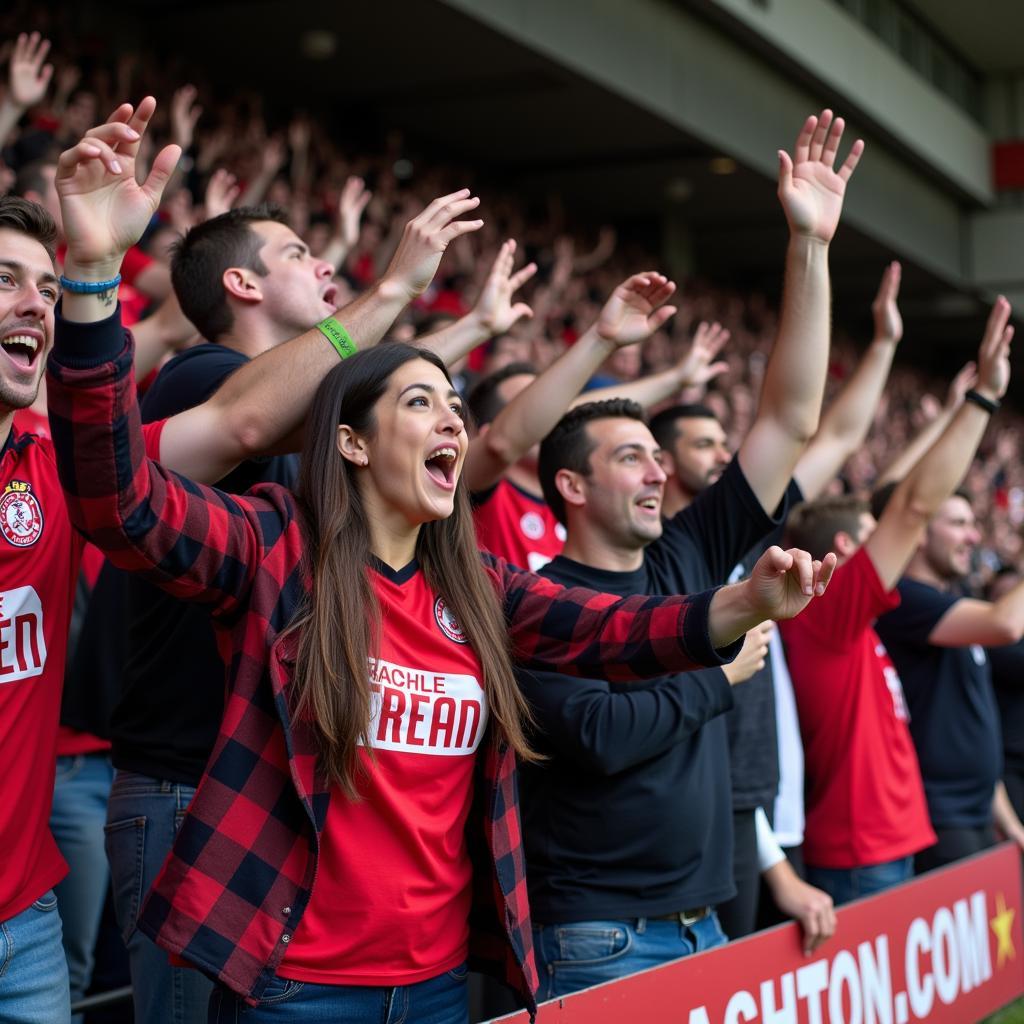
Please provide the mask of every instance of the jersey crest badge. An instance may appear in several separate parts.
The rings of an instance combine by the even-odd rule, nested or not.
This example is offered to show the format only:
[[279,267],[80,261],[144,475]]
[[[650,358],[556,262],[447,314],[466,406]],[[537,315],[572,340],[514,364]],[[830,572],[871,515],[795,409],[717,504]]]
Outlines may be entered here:
[[439,628],[451,641],[461,644],[467,643],[468,639],[455,617],[442,598],[438,597],[434,605],[435,618]]
[[522,532],[528,539],[537,540],[544,536],[546,528],[543,518],[536,512],[531,511],[524,514],[521,518],[520,525]]
[[43,513],[38,500],[32,491],[29,483],[17,480],[11,480],[0,497],[0,531],[8,542],[15,547],[24,548],[34,545],[41,535],[43,528]]

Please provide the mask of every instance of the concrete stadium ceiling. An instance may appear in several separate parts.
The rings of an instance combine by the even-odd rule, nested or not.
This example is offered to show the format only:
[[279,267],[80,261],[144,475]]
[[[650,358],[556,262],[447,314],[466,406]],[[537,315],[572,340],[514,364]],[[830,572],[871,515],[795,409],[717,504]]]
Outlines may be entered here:
[[1003,74],[1024,71],[1024,55],[1021,48],[1021,40],[1024,35],[1024,4],[1019,0],[985,0],[981,4],[955,0],[905,0],[912,8],[980,71],[987,74]]
[[[436,0],[379,0],[371,4],[328,0],[180,0],[84,1],[75,16],[82,21],[118,8],[123,47],[135,32],[148,48],[158,48],[176,77],[219,86],[228,94],[258,92],[278,122],[301,107],[334,120],[340,138],[382,138],[391,128],[402,131],[411,153],[422,154],[423,162],[467,166],[481,186],[514,191],[530,202],[556,193],[577,220],[595,225],[611,220],[655,244],[667,216],[686,225],[699,273],[778,297],[786,233],[771,181],[740,164],[724,175],[714,159],[723,156],[682,130]],[[904,269],[903,304],[908,327],[905,356],[930,360],[938,372],[959,366],[980,335],[982,306],[974,297],[953,295],[948,285],[912,264]],[[883,267],[896,254],[846,225],[833,248],[835,318],[864,338],[870,330],[868,308]],[[310,30],[333,34],[338,50],[330,59],[312,60],[303,52]]]

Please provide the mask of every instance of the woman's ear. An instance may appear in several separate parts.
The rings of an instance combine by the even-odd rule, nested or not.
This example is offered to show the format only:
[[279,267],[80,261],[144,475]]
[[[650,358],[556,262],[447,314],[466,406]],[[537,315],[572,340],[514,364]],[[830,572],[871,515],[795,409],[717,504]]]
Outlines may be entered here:
[[368,465],[369,459],[369,453],[364,439],[349,426],[345,424],[340,424],[337,429],[336,445],[339,452],[346,460],[355,465],[364,467]]

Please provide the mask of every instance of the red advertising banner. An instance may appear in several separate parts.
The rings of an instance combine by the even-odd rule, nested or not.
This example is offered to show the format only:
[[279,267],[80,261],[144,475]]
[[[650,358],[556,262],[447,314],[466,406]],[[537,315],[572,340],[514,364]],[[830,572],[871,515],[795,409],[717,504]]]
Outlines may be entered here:
[[[978,1021],[1024,993],[1024,941],[1022,924],[1020,851],[1010,843],[839,910],[836,936],[809,958],[803,956],[798,925],[785,925],[714,950],[633,975],[541,1005],[537,1024],[863,1024],[909,1024],[914,1021],[959,1024]],[[507,1024],[528,1024],[526,1013],[498,1018]]]

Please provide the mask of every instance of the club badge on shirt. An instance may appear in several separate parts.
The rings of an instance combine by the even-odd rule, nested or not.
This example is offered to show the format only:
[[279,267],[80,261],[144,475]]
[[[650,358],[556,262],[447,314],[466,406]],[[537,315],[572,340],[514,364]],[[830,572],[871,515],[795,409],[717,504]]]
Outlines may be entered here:
[[15,547],[22,548],[34,545],[41,535],[43,528],[43,515],[41,506],[29,483],[12,479],[7,485],[0,500],[0,531],[8,542]]
[[451,641],[464,645],[468,640],[463,630],[443,599],[439,597],[435,602],[434,611],[437,624],[441,630]]

